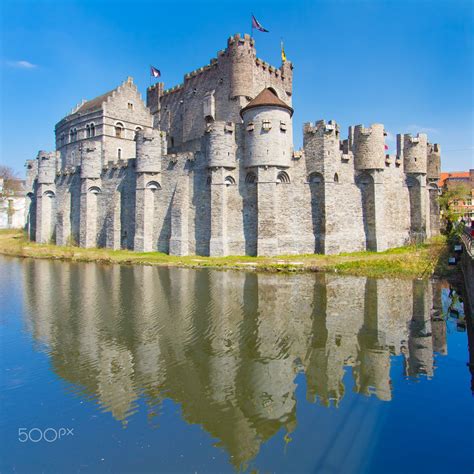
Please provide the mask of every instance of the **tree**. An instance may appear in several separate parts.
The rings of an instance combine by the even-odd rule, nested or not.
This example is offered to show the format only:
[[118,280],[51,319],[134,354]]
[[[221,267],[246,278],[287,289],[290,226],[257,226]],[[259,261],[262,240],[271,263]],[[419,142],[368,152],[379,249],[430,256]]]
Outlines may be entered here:
[[0,189],[0,199],[3,200],[7,198],[16,194],[22,190],[22,184],[20,179],[18,175],[12,168],[5,166],[0,165],[0,180],[3,180],[3,185]]
[[456,224],[459,218],[459,212],[456,212],[457,205],[455,203],[458,201],[464,201],[470,197],[471,193],[469,186],[465,183],[459,183],[454,186],[450,186],[448,189],[444,189],[439,199],[439,204],[443,220],[445,221],[446,231],[450,234],[457,226]]

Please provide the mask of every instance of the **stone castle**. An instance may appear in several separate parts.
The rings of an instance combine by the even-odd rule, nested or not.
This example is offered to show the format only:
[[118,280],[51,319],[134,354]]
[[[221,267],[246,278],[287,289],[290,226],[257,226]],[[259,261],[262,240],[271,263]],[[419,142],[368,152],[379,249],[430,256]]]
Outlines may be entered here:
[[146,105],[131,78],[112,91],[78,105],[56,125],[56,152],[39,152],[36,159],[27,161],[28,228],[31,238],[39,242],[76,243],[83,247],[101,247],[164,252],[175,255],[267,255],[345,252],[367,250],[380,251],[423,239],[439,233],[438,189],[436,184],[440,173],[440,146],[428,143],[426,134],[397,135],[397,156],[386,155],[384,126],[380,124],[350,126],[347,140],[341,138],[339,125],[331,120],[305,124],[303,150],[294,150],[292,123],[292,62],[284,61],[278,69],[256,57],[254,38],[238,34],[229,38],[226,49],[218,52],[208,65],[185,75],[183,83],[165,91],[161,82],[148,88]]

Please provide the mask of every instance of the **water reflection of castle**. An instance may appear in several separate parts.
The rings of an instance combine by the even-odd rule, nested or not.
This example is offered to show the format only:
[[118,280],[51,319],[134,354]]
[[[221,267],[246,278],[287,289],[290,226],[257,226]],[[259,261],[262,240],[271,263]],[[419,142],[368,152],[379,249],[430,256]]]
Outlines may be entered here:
[[391,401],[390,356],[403,354],[405,371],[407,376],[434,375],[433,351],[446,355],[446,325],[440,316],[441,306],[440,288],[435,282],[400,280],[371,280],[366,278],[305,274],[288,277],[278,275],[143,267],[124,267],[27,261],[25,265],[25,294],[29,328],[37,341],[46,344],[56,373],[98,400],[115,418],[124,422],[134,411],[138,397],[145,397],[151,420],[159,413],[161,401],[168,397],[182,405],[183,418],[190,423],[197,423],[219,440],[237,466],[258,454],[261,444],[282,429],[292,431],[296,428],[295,375],[302,370],[307,378],[307,399],[326,405],[339,405],[345,390],[343,378],[345,367],[351,367],[355,391]]

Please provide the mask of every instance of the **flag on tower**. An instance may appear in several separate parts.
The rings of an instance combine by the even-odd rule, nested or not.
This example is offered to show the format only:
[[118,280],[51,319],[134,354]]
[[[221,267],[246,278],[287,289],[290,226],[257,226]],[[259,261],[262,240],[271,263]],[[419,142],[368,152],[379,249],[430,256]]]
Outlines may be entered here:
[[161,73],[160,70],[159,70],[153,66],[150,66],[150,72],[152,77],[157,78],[161,77]]
[[384,147],[385,150],[388,150],[389,149],[388,145],[385,144]]
[[260,22],[256,19],[254,15],[252,13],[252,29],[256,29],[261,32],[270,32],[262,26]]
[[286,62],[287,59],[284,48],[283,41],[281,41],[281,56],[282,62]]

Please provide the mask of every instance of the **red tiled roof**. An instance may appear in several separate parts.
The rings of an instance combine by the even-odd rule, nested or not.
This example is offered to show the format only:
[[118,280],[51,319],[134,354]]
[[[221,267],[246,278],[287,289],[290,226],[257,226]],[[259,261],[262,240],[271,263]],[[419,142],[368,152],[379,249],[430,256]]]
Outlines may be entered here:
[[439,187],[443,187],[445,183],[445,181],[449,178],[453,178],[458,179],[460,178],[469,180],[470,176],[470,175],[469,171],[465,172],[441,172],[439,182],[438,180],[438,185]]
[[271,89],[267,88],[263,90],[252,100],[241,110],[241,114],[249,109],[261,106],[276,106],[284,108],[290,111],[291,116],[293,113],[293,109],[279,98]]

